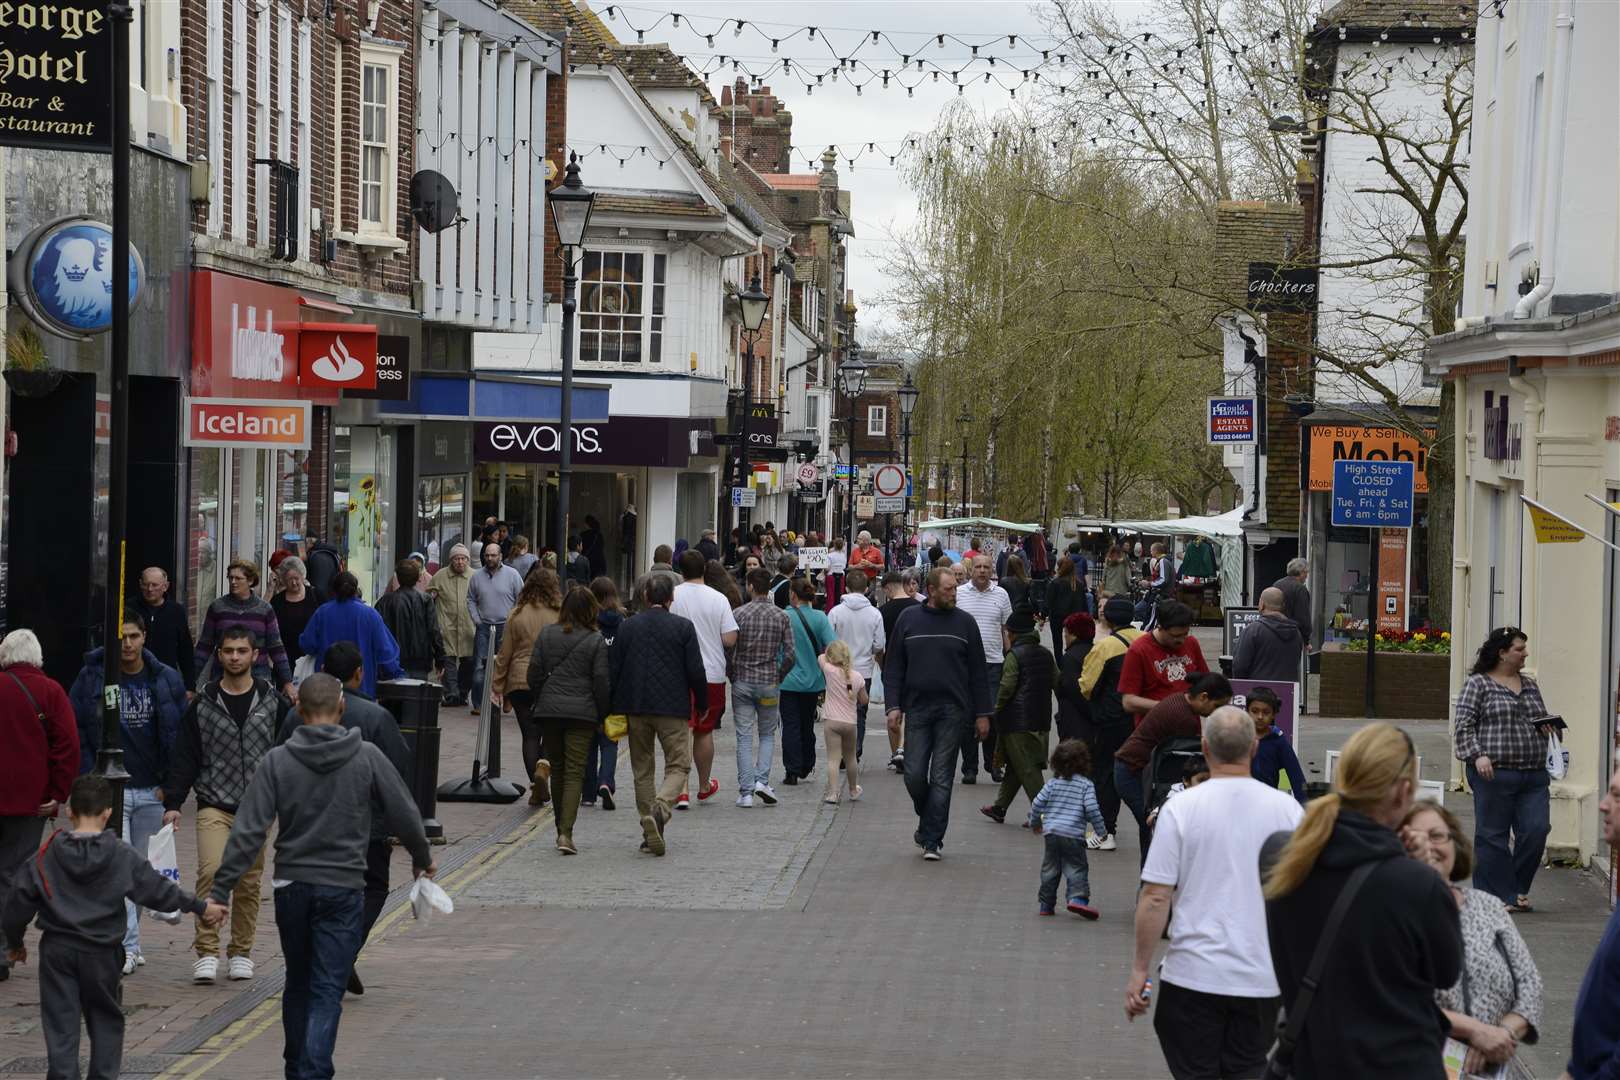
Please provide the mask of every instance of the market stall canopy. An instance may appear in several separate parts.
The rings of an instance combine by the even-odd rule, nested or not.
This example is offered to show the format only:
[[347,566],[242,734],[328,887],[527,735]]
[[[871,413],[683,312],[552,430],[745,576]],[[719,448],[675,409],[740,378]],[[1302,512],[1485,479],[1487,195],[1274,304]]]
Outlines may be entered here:
[[963,518],[935,519],[922,522],[916,526],[916,530],[941,529],[949,530],[966,529],[995,529],[1029,533],[1036,531],[1041,527],[1034,523],[1018,523],[987,517],[965,517]]
[[1238,537],[1242,534],[1241,523],[1246,507],[1240,506],[1219,516],[1193,516],[1155,521],[1114,521],[1112,527],[1122,532],[1158,535],[1195,535],[1213,538],[1218,537]]

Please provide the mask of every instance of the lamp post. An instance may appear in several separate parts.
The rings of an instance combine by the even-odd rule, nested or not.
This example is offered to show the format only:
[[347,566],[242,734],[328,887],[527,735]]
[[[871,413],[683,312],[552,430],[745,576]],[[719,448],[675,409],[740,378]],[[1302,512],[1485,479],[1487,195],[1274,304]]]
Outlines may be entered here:
[[966,518],[968,514],[968,436],[967,429],[974,419],[965,407],[963,411],[958,417],[957,422],[962,433],[962,447],[960,480],[961,490],[961,517]]
[[558,502],[553,534],[559,569],[565,567],[571,482],[572,421],[571,410],[574,352],[573,338],[578,264],[587,227],[596,194],[583,186],[576,154],[571,152],[563,183],[549,193],[550,210],[559,240],[562,274],[561,400],[559,414]]
[[112,235],[111,284],[109,453],[107,547],[101,737],[93,772],[112,784],[112,814],[107,827],[121,835],[124,816],[124,790],[129,776],[123,761],[119,669],[116,665],[121,648],[124,599],[128,481],[129,331],[130,216],[129,144],[130,140],[129,41],[132,7],[112,3],[110,14],[112,109],[111,166],[112,192]]
[[909,535],[909,513],[910,497],[912,488],[909,463],[909,443],[911,436],[911,418],[920,392],[908,370],[903,383],[897,392],[902,419],[901,434],[903,449],[903,470],[906,477],[907,489],[902,516],[902,528],[903,534]]
[[[763,291],[759,275],[756,270],[747,289],[737,294],[742,316],[742,327],[746,345],[743,379],[743,409],[740,438],[738,446],[739,468],[738,486],[752,488],[751,446],[749,432],[753,401],[753,378],[754,346],[770,302],[770,296]],[[749,521],[749,508],[743,505],[739,510],[738,524],[746,531]]]
[[861,360],[859,347],[852,342],[847,351],[847,359],[838,367],[838,379],[849,402],[848,427],[849,461],[850,474],[847,479],[848,495],[846,529],[846,550],[852,550],[854,540],[855,496],[855,483],[856,479],[855,456],[856,413],[857,399],[863,391],[869,366]]

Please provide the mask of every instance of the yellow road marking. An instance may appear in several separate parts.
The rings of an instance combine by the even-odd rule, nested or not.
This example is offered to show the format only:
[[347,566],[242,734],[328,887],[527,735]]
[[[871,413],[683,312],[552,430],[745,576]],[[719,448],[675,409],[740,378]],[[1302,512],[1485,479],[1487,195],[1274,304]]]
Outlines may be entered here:
[[[159,1074],[158,1080],[197,1080],[219,1065],[243,1046],[255,1040],[280,1021],[281,994],[277,993],[266,999],[248,1013],[214,1035],[195,1053],[206,1060],[187,1059],[176,1063]],[[549,808],[528,818],[510,838],[491,845],[454,871],[435,880],[452,895],[463,890],[486,875],[527,844],[543,826],[554,820],[553,812]],[[379,940],[400,922],[410,910],[409,904],[401,904],[378,921],[362,950]]]

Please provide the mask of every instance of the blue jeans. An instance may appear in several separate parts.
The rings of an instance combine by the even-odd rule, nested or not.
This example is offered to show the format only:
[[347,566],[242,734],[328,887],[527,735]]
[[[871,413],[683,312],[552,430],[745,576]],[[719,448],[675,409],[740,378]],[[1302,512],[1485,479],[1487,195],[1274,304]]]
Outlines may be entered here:
[[587,753],[582,789],[582,802],[594,804],[600,787],[605,785],[611,793],[616,794],[615,776],[618,744],[599,732]]
[[[736,756],[739,794],[750,794],[756,784],[767,784],[774,753],[776,732],[780,719],[781,692],[776,684],[732,682],[732,707],[737,739]],[[758,750],[756,755],[754,736],[757,728]]]
[[362,941],[363,889],[315,885],[295,881],[274,890],[276,917],[286,974],[283,1000],[285,1080],[330,1080],[334,1075],[333,1055],[345,988]]
[[1121,800],[1129,807],[1139,826],[1140,859],[1144,865],[1151,838],[1151,832],[1146,823],[1147,812],[1143,773],[1134,772],[1123,762],[1116,759],[1113,763],[1115,787]]
[[1545,768],[1525,769],[1495,768],[1493,780],[1483,780],[1472,763],[1466,763],[1466,774],[1474,797],[1476,861],[1473,878],[1474,887],[1497,897],[1508,905],[1515,902],[1517,895],[1528,895],[1543,856],[1550,827],[1550,778]]
[[[492,651],[498,651],[504,632],[505,623],[488,623],[480,622],[477,628],[469,701],[472,707],[481,710],[484,706],[484,677],[486,662]],[[489,629],[494,626],[496,630],[493,646],[489,640]]]
[[959,706],[949,703],[930,703],[907,710],[905,716],[904,745],[906,749],[904,781],[919,819],[919,827],[914,838],[926,847],[941,845],[947,825],[952,793],[954,766],[963,732],[972,721]]
[[1046,833],[1044,837],[1044,855],[1040,871],[1039,902],[1044,907],[1055,907],[1059,877],[1067,880],[1066,901],[1085,903],[1089,901],[1088,863],[1086,842],[1082,839]]
[[[124,794],[124,839],[145,859],[149,841],[162,827],[163,806],[156,796],[157,788],[126,787]],[[126,899],[126,929],[122,947],[126,953],[139,953],[139,907]]]

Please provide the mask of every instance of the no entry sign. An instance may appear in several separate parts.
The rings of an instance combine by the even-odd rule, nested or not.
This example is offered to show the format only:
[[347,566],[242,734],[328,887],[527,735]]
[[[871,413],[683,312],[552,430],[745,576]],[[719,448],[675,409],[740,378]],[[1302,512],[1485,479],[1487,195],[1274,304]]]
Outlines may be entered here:
[[876,468],[873,473],[873,489],[876,496],[903,496],[906,489],[906,474],[901,466],[894,464],[884,464]]

